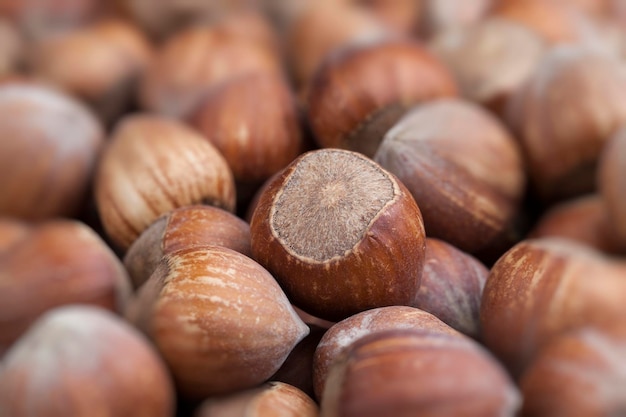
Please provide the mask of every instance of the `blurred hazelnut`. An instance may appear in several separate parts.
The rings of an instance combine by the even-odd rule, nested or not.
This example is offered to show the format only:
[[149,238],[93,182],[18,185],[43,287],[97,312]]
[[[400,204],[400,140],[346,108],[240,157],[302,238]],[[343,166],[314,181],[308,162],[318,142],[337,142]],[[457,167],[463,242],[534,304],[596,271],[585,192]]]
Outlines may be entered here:
[[150,63],[152,52],[152,47],[141,32],[132,25],[122,20],[109,19],[53,37],[48,37],[36,43],[29,54],[30,71],[33,76],[51,84],[87,102],[108,123],[128,109],[135,94],[135,82]]
[[274,49],[268,49],[264,43],[253,41],[250,36],[242,36],[230,30],[225,30],[218,26],[193,26],[175,33],[158,49],[154,60],[144,75],[140,83],[139,100],[144,109],[166,115],[183,118],[189,117],[210,91],[222,82],[253,73],[265,73],[282,74],[282,64]]
[[[240,199],[248,201],[251,196],[241,195],[245,189],[256,190],[263,182],[283,168],[303,152],[303,143],[298,108],[289,86],[284,78],[274,74],[252,74],[228,81],[215,88],[199,106],[192,119],[192,123],[223,155],[232,171],[236,182]],[[260,97],[268,98],[260,106],[258,101]]]
[[123,312],[131,292],[131,287],[126,273],[120,261],[102,239],[90,228],[82,223],[71,220],[50,220],[39,225],[30,227],[19,240],[2,252],[0,258],[0,334],[0,355],[44,312],[60,305],[79,303],[92,304],[117,312]]
[[250,229],[247,223],[230,212],[214,206],[192,205],[177,208],[161,216],[142,232],[129,248],[124,257],[124,264],[132,280],[134,287],[137,288],[147,281],[156,268],[162,257],[179,249],[195,246],[215,245],[230,248],[247,256],[251,256],[250,240]]
[[328,57],[313,79],[307,101],[308,118],[317,143],[323,147],[336,147],[360,152],[368,156],[373,156],[384,135],[411,106],[437,98],[457,95],[455,82],[445,66],[419,43],[408,40],[387,40],[354,45]]
[[28,82],[8,82],[0,85],[0,165],[3,173],[0,177],[0,215],[16,217],[31,220],[40,220],[53,217],[76,215],[84,201],[94,167],[104,141],[103,128],[95,116],[82,104],[63,93]]
[[514,416],[521,405],[521,395],[502,367],[489,352],[470,339],[421,329],[400,329],[367,335],[353,343],[331,366],[321,405],[320,417],[421,416],[445,415],[450,416]]
[[5,77],[17,73],[21,68],[24,52],[24,41],[21,35],[17,29],[9,20],[0,17],[0,76]]
[[462,30],[477,24],[486,17],[492,5],[493,0],[465,0],[461,2],[457,0],[420,0],[421,6],[421,14],[419,24],[420,33],[429,38],[449,30]]
[[509,96],[513,94],[534,71],[546,50],[546,46],[537,35],[520,24],[501,18],[492,17],[468,27],[451,29],[439,32],[431,41],[430,48],[451,70],[457,81],[463,96],[494,111],[497,115],[503,115]]
[[230,396],[213,398],[204,401],[195,413],[193,417],[319,417],[319,406],[303,392],[297,388],[281,382],[269,382],[259,387],[239,392]]
[[15,417],[92,417],[96,415],[150,417],[172,417],[174,412],[175,395],[170,377],[164,364],[154,349],[141,334],[121,319],[106,311],[95,307],[81,306],[67,306],[52,310],[39,319],[12,348],[4,359],[0,371],[0,415]]
[[505,253],[492,267],[483,292],[480,314],[482,341],[488,349],[498,357],[516,377],[523,372],[540,349],[556,336],[577,328],[603,324],[626,314],[626,306],[623,301],[623,295],[626,291],[626,263],[615,261],[584,245],[565,239],[555,238],[526,239]]
[[350,345],[359,339],[370,334],[383,332],[387,330],[400,329],[418,329],[447,334],[463,336],[431,314],[413,307],[401,306],[390,306],[371,309],[355,314],[337,323],[324,333],[315,351],[313,362],[313,387],[317,398],[321,401],[331,364],[347,350]]
[[255,259],[270,271],[284,289],[293,304],[322,319],[337,320],[369,308],[398,304],[406,305],[413,300],[419,286],[424,257],[424,229],[419,208],[403,184],[372,160],[356,152],[334,149],[310,151],[300,156],[278,175],[261,195],[251,221],[252,252]]
[[605,202],[599,194],[593,193],[570,199],[554,205],[545,210],[528,234],[528,238],[555,237],[568,238],[609,254],[621,253],[619,241],[615,233],[616,227],[609,220],[608,210]]
[[33,225],[19,219],[8,217],[0,217],[0,256],[23,238],[29,235]]
[[623,387],[626,382],[626,375],[623,362],[626,357],[626,330],[621,318],[616,318],[616,323],[610,326],[584,328],[559,336],[542,349],[520,380],[520,385],[524,398],[522,415],[540,417],[569,416],[604,416],[619,415],[626,408],[626,399],[623,394]]
[[482,293],[489,271],[482,263],[472,256],[443,241],[427,237],[425,261],[421,284],[413,306],[432,314],[453,328],[475,339],[480,339],[480,330],[479,315]]
[[309,329],[298,317],[282,290],[271,275],[253,260],[237,252],[218,246],[185,248],[165,255],[153,275],[139,290],[137,296],[131,303],[126,316],[151,338],[168,364],[181,394],[187,398],[201,399],[211,396],[231,393],[255,386],[266,381],[278,370],[297,343],[308,334]]
[[402,118],[385,136],[374,158],[380,164],[399,178],[412,194],[421,210],[429,237],[439,238],[466,252],[473,254],[486,263],[491,263],[521,237],[517,224],[520,205],[525,189],[525,175],[522,155],[517,143],[505,127],[495,117],[479,106],[467,101],[455,99],[440,99],[417,106]]
[[551,49],[544,57],[535,71],[511,99],[507,112],[509,124],[517,134],[524,152],[534,193],[543,201],[552,202],[594,191],[597,160],[601,150],[608,139],[626,120],[626,67],[623,63],[604,53],[574,46],[559,46]]
[[626,251],[626,136],[626,127],[622,127],[615,134],[611,136],[601,152],[597,179],[597,183],[603,203],[607,209],[610,228],[615,234],[620,248]]
[[105,231],[114,244],[124,251],[137,239],[142,232],[160,216],[176,208],[199,203],[220,207],[232,212],[235,207],[235,187],[232,173],[223,157],[215,147],[201,135],[179,121],[149,114],[128,115],[117,124],[103,153],[94,184],[97,208]]

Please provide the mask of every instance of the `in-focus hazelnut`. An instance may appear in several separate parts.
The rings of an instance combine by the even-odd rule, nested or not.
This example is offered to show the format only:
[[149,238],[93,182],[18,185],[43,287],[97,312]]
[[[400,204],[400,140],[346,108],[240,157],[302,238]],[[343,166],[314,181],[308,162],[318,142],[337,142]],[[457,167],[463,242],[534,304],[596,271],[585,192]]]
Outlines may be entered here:
[[44,312],[60,305],[79,303],[96,305],[120,313],[124,310],[131,293],[131,286],[127,275],[120,261],[102,239],[90,228],[82,223],[72,220],[52,220],[28,227],[21,237],[0,254],[0,351],[0,355]]
[[424,260],[424,230],[420,210],[404,185],[394,176],[370,159],[356,152],[334,149],[323,149],[304,153],[279,174],[263,192],[256,206],[251,223],[252,252],[255,259],[268,269],[283,287],[293,304],[307,312],[323,319],[336,320],[369,308],[412,302],[418,289]]
[[181,122],[156,115],[144,114],[128,115],[118,122],[104,151],[98,169],[94,185],[97,208],[105,231],[114,244],[125,252],[138,236],[160,216],[176,208],[201,203],[222,208],[228,211],[234,211],[236,200],[234,179],[228,164],[216,148],[204,137]]
[[400,329],[367,335],[353,343],[331,366],[321,405],[320,417],[428,416],[442,415],[451,416],[513,416],[521,406],[521,396],[502,366],[485,348],[470,339],[421,329]]
[[455,81],[446,67],[421,44],[410,40],[385,40],[353,45],[327,57],[313,79],[307,101],[307,116],[316,140],[320,146],[342,148],[360,152],[370,157],[374,155],[384,135],[410,107],[419,103],[437,98],[457,95]]
[[162,360],[143,335],[120,318],[105,310],[94,307],[73,305],[52,310],[39,319],[12,348],[3,360],[0,370],[0,415],[15,417],[92,417],[96,415],[150,417],[170,417],[174,415],[175,395],[172,381]]
[[104,133],[100,122],[83,104],[64,93],[32,83],[10,82],[0,85],[0,165],[3,171],[0,180],[0,215],[17,217],[29,220],[40,220],[54,217],[75,216],[84,202],[95,165],[104,141]]
[[253,387],[266,381],[278,370],[297,343],[308,334],[309,329],[299,318],[276,281],[265,269],[248,257],[232,250],[217,246],[183,248],[165,256],[151,277],[139,290],[136,298],[132,300],[126,316],[151,338],[165,359],[182,395],[189,398],[200,399]]
[[486,266],[474,257],[441,240],[433,238],[426,238],[426,246],[425,263],[420,288],[412,306],[432,314],[453,328],[475,339],[480,339],[480,330],[479,315],[482,293],[489,271]]
[[421,210],[429,237],[439,238],[464,251],[475,255],[485,262],[491,263],[521,237],[518,225],[519,210],[525,189],[525,175],[522,155],[518,144],[504,125],[486,110],[468,101],[455,99],[440,99],[417,106],[404,116],[385,136],[374,158],[385,168],[396,175],[409,189]]
[[183,248],[209,245],[224,246],[251,257],[250,229],[247,223],[233,214],[217,207],[202,205],[193,205],[177,208],[158,218],[136,239],[125,254],[123,261],[135,288],[140,287],[153,273],[163,256]]
[[482,341],[488,349],[498,357],[517,378],[521,374],[541,348],[553,338],[567,331],[586,326],[603,324],[624,316],[626,312],[623,296],[626,292],[626,263],[609,258],[587,246],[565,239],[555,238],[526,239],[513,247],[496,262],[491,270],[484,288],[480,314]]

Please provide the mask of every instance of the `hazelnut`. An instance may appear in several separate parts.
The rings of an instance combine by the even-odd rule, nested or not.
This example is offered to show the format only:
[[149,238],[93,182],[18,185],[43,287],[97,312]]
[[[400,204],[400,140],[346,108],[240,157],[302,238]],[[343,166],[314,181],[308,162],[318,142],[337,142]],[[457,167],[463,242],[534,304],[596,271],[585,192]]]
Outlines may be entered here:
[[396,416],[433,416],[437,415],[460,416],[514,416],[521,404],[521,396],[505,371],[489,352],[470,339],[421,329],[400,329],[367,335],[353,343],[331,366],[321,405],[320,417],[341,416],[345,417]]
[[135,288],[140,287],[153,273],[163,256],[183,248],[194,246],[215,245],[230,248],[247,256],[251,256],[250,240],[250,229],[248,223],[229,212],[214,206],[192,205],[177,208],[161,216],[142,232],[129,248],[124,257],[124,264],[131,278]]
[[66,32],[58,36],[45,38],[36,43],[29,55],[30,72],[35,77],[51,84],[87,102],[105,121],[110,122],[130,107],[131,101],[135,94],[135,82],[150,63],[152,52],[152,47],[141,32],[131,24],[119,19],[108,19],[86,27]]
[[247,36],[241,36],[230,30],[224,30],[217,26],[193,26],[175,33],[157,50],[154,60],[142,78],[139,89],[139,101],[145,110],[162,114],[182,118],[189,117],[212,89],[226,80],[253,73],[282,73],[282,65],[274,50],[268,49],[264,44],[253,41]]
[[553,238],[525,239],[513,247],[496,262],[491,270],[484,288],[480,314],[482,341],[488,349],[501,359],[514,376],[518,376],[523,372],[539,350],[552,339],[560,334],[585,326],[599,325],[626,314],[626,306],[622,300],[626,289],[626,264],[613,260],[586,246],[566,239]]
[[384,135],[412,105],[437,98],[456,95],[456,84],[446,67],[420,44],[409,40],[387,40],[354,45],[328,57],[313,79],[307,102],[308,119],[318,144],[323,147],[335,147],[357,151],[369,156],[373,156]]
[[522,413],[525,416],[547,417],[560,416],[604,416],[619,415],[626,408],[626,402],[623,392],[623,387],[626,382],[623,360],[626,355],[626,328],[619,322],[609,326],[583,328],[556,338],[541,350],[521,379],[520,385],[524,398]]
[[251,221],[251,247],[254,258],[271,272],[284,289],[294,305],[315,316],[329,320],[337,320],[366,309],[388,305],[401,304],[407,305],[413,300],[418,289],[424,260],[424,229],[419,208],[404,185],[394,176],[370,159],[356,152],[334,149],[323,149],[306,153],[298,157],[271,182],[260,197]]
[[[289,86],[284,78],[274,74],[253,74],[228,81],[216,87],[198,107],[192,123],[223,155],[232,171],[237,185],[237,191],[248,188],[255,190],[266,180],[287,165],[303,151],[303,143],[298,108]],[[259,106],[258,97],[272,98]]]
[[421,210],[429,237],[439,238],[464,251],[475,255],[486,263],[492,262],[521,237],[517,224],[520,206],[525,189],[525,176],[522,154],[516,141],[502,123],[484,109],[470,102],[456,99],[440,99],[415,107],[387,132],[374,158],[380,164],[399,178],[411,192]]
[[611,230],[615,233],[619,246],[626,251],[626,199],[624,182],[626,178],[626,127],[622,127],[615,134],[611,136],[606,144],[601,151],[597,181],[599,192],[608,213],[608,217]]
[[[423,8],[422,1],[408,0],[342,0],[354,7],[361,8],[370,12],[386,26],[399,33],[403,33],[409,35],[413,34],[418,24],[421,13]],[[329,3],[336,4],[336,0],[329,0]]]
[[494,0],[466,0],[462,2],[455,0],[420,0],[421,5],[421,9],[419,25],[419,30],[425,37],[429,38],[437,35],[442,32],[450,30],[462,30],[477,24],[486,17],[491,7]]
[[104,130],[97,118],[83,105],[66,94],[32,83],[8,82],[0,85],[0,164],[4,173],[0,178],[0,215],[17,217],[29,220],[41,220],[53,217],[75,216],[84,202],[94,167],[104,141]]
[[92,229],[80,222],[72,220],[51,220],[37,225],[33,225],[22,231],[20,238],[2,252],[0,258],[0,317],[4,317],[0,323],[0,355],[44,312],[54,307],[67,304],[81,303],[97,305],[115,312],[122,312],[131,294],[131,287],[126,273],[120,261],[106,244]]
[[259,387],[239,392],[228,397],[212,398],[203,402],[195,413],[193,417],[273,417],[277,416],[284,417],[319,417],[319,407],[312,399],[299,389],[288,384],[277,382],[269,382]]
[[30,234],[32,226],[31,224],[15,218],[7,217],[0,217],[0,256],[18,242]]
[[179,121],[149,114],[128,115],[117,124],[103,153],[94,183],[96,204],[105,231],[114,244],[125,251],[143,231],[160,216],[176,208],[199,203],[214,205],[232,212],[236,201],[234,179],[231,171],[223,157],[215,147],[201,135]]
[[253,387],[266,381],[278,370],[297,343],[308,334],[309,329],[299,318],[275,280],[265,269],[248,257],[232,250],[217,246],[185,248],[165,255],[150,279],[139,289],[137,296],[131,303],[126,316],[151,338],[167,362],[181,394],[187,398],[200,399],[215,395],[229,394],[239,390]]
[[0,17],[0,76],[5,77],[16,73],[21,67],[23,59],[24,44],[24,40],[17,29],[8,19]]
[[543,201],[552,202],[594,191],[597,160],[601,150],[608,139],[626,120],[626,69],[621,62],[606,54],[577,46],[559,46],[551,49],[544,57],[536,70],[510,100],[508,112],[509,124],[518,136],[525,155],[533,192]]
[[467,27],[455,27],[438,33],[431,41],[429,45],[431,49],[448,67],[452,71],[464,97],[488,108],[499,115],[503,115],[509,97],[520,88],[523,83],[532,73],[539,63],[547,47],[540,37],[526,27],[506,19],[492,17]]
[[67,306],[52,310],[39,319],[6,355],[0,368],[0,415],[16,417],[36,416],[41,417],[58,417],[63,416],[88,417],[96,415],[150,417],[170,417],[174,415],[175,396],[173,386],[164,364],[154,349],[142,335],[117,316],[96,307],[80,306]]
[[453,328],[475,339],[480,339],[480,330],[479,315],[482,293],[489,271],[478,259],[441,240],[433,238],[426,238],[426,246],[425,261],[420,288],[412,306],[432,314]]
[[606,203],[599,194],[593,193],[570,199],[554,205],[545,210],[528,234],[528,238],[555,237],[568,238],[609,254],[616,254],[621,252],[620,244],[615,232],[615,224],[610,222]]
[[367,335],[395,329],[421,329],[434,332],[462,336],[453,329],[431,314],[413,307],[403,306],[391,306],[372,309],[355,314],[337,323],[327,330],[319,342],[314,354],[313,363],[313,386],[316,397],[322,400],[330,366],[349,346],[359,339]]

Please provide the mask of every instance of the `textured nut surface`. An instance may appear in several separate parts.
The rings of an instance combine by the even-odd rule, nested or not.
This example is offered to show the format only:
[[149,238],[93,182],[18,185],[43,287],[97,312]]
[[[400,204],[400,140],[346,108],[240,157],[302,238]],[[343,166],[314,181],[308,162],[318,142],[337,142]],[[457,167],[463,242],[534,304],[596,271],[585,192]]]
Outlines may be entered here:
[[98,211],[107,234],[115,244],[126,250],[142,232],[160,216],[178,207],[202,203],[233,211],[235,206],[235,187],[232,173],[222,155],[200,134],[178,121],[148,114],[129,115],[118,123],[104,151],[95,180],[95,195]]
[[115,416],[170,417],[174,415],[175,394],[172,382],[165,366],[155,350],[141,334],[118,317],[102,309],[84,306],[68,306],[53,310],[41,317],[11,349],[3,360],[0,370],[0,415],[15,417],[89,417],[95,414]]
[[254,257],[274,275],[294,304],[305,311],[323,319],[336,320],[369,308],[398,304],[407,305],[413,298],[419,286],[424,254],[424,229],[419,209],[405,187],[396,178],[370,159],[354,152],[335,149],[310,151],[297,158],[265,189],[258,202],[251,221],[252,252]]
[[226,394],[252,387],[265,381],[276,372],[296,344],[309,333],[309,329],[299,318],[273,277],[253,260],[237,252],[219,246],[209,246],[182,249],[166,255],[152,276],[142,287],[128,309],[127,316],[152,339],[167,362],[181,392],[184,396],[201,399],[211,395]]

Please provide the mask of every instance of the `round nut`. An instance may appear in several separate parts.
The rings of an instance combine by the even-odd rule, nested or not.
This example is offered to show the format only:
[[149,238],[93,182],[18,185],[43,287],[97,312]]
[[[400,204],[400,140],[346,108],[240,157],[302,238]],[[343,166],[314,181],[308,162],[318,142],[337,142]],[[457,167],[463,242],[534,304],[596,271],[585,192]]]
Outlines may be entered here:
[[424,229],[419,208],[402,183],[373,161],[359,153],[336,149],[324,149],[304,153],[279,174],[260,196],[251,221],[251,245],[254,258],[271,272],[284,289],[294,305],[315,316],[333,321],[370,308],[412,302],[418,289],[424,258]]
[[38,320],[11,349],[3,360],[0,372],[0,415],[16,417],[58,417],[62,416],[85,417],[93,416],[96,412],[102,415],[148,417],[170,417],[174,414],[175,396],[173,385],[164,363],[150,344],[138,331],[113,314],[95,307],[81,306],[67,306],[52,310]]
[[220,246],[185,248],[166,255],[150,278],[141,288],[127,311],[127,317],[151,338],[166,361],[183,396],[195,399],[230,393],[257,385],[266,381],[279,369],[296,344],[308,334],[309,329],[301,320],[272,276],[256,262],[242,254]]
[[178,121],[148,114],[128,115],[117,124],[103,153],[95,180],[95,200],[104,229],[112,242],[124,251],[136,240],[143,231],[162,215],[178,207],[202,203],[219,207],[232,212],[235,207],[235,186],[232,173],[223,157],[215,147],[200,134]]
[[611,230],[614,231],[620,248],[626,251],[626,196],[625,192],[626,170],[626,128],[622,126],[608,141],[608,142],[602,150],[600,156],[597,180],[601,198],[606,208]]

